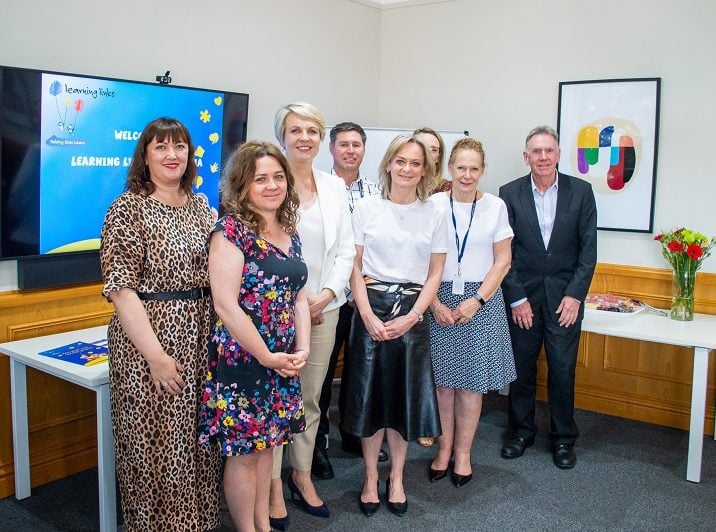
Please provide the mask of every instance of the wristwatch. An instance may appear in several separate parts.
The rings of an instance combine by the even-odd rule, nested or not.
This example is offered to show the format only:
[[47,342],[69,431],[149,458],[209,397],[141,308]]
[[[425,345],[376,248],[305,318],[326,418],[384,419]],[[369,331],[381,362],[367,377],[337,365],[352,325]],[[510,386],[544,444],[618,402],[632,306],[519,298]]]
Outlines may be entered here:
[[414,313],[415,313],[418,318],[418,323],[422,323],[424,318],[423,315],[413,308],[411,308],[410,311]]
[[473,297],[480,303],[481,307],[485,306],[486,304],[486,302],[480,294],[476,292],[476,293]]

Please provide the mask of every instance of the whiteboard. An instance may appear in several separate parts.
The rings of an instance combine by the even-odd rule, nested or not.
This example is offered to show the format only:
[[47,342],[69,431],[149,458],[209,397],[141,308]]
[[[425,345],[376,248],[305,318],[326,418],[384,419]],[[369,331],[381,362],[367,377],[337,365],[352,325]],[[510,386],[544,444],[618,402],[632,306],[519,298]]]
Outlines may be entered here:
[[[366,138],[365,154],[361,167],[361,174],[369,180],[378,183],[378,167],[390,143],[397,135],[406,134],[412,134],[413,129],[381,128],[364,127]],[[318,154],[313,164],[316,168],[329,172],[333,166],[333,160],[329,150],[330,139],[329,135],[330,127],[326,131],[326,135],[322,143]],[[443,139],[446,149],[443,173],[445,177],[449,179],[449,175],[447,171],[447,161],[451,148],[457,140],[470,134],[466,131],[437,130]]]

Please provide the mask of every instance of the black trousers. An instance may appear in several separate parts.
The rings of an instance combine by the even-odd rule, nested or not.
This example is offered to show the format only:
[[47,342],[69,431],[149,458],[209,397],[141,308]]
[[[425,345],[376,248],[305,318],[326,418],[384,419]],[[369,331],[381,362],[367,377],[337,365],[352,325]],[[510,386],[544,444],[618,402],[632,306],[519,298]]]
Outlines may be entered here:
[[579,435],[574,418],[574,395],[575,371],[581,328],[581,319],[569,328],[562,327],[557,323],[558,315],[550,311],[546,305],[534,309],[533,326],[527,330],[522,329],[511,320],[511,308],[507,310],[515,360],[517,378],[510,386],[508,417],[508,422],[513,437],[518,436],[528,438],[536,436],[535,411],[537,360],[542,346],[544,346],[548,368],[548,401],[550,416],[550,437],[553,445],[562,444],[573,444]]
[[[339,316],[336,328],[336,334],[334,347],[332,351],[326,376],[322,386],[322,389],[319,401],[320,415],[319,425],[316,440],[316,445],[327,445],[327,439],[330,427],[328,415],[332,394],[332,382],[335,376],[335,372],[339,355],[342,347],[345,354],[349,348],[349,339],[354,308],[346,302],[339,310]],[[343,419],[344,400],[339,400],[339,419]]]

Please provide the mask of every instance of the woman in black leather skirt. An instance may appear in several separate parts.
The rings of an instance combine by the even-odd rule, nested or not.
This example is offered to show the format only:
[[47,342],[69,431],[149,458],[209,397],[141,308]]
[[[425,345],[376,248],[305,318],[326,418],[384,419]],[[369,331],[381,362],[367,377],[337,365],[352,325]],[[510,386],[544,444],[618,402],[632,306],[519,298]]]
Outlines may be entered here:
[[423,315],[436,294],[441,280],[448,244],[447,222],[432,202],[426,201],[434,181],[434,169],[429,160],[425,145],[414,136],[400,135],[392,141],[379,167],[383,196],[366,198],[356,206],[352,219],[357,251],[350,283],[358,311],[354,317],[350,354],[345,361],[343,375],[347,405],[343,429],[361,438],[366,473],[359,501],[363,513],[371,516],[379,507],[378,456],[383,438],[387,437],[391,459],[391,471],[385,487],[386,498],[390,512],[401,515],[407,510],[407,499],[403,485],[403,472],[408,442],[420,436],[439,436],[440,426],[429,347],[429,328]]

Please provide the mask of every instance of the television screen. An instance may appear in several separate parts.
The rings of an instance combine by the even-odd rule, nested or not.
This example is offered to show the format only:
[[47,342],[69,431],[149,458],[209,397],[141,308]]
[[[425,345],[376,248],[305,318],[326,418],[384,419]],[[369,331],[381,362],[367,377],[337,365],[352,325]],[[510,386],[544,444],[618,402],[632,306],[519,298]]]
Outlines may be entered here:
[[0,177],[0,259],[39,257],[98,249],[101,226],[108,206],[123,191],[134,148],[144,125],[161,115],[177,118],[188,127],[194,143],[198,174],[193,186],[196,193],[205,195],[213,209],[218,210],[218,183],[222,164],[236,146],[246,140],[248,105],[247,94],[7,67],[0,67]]

